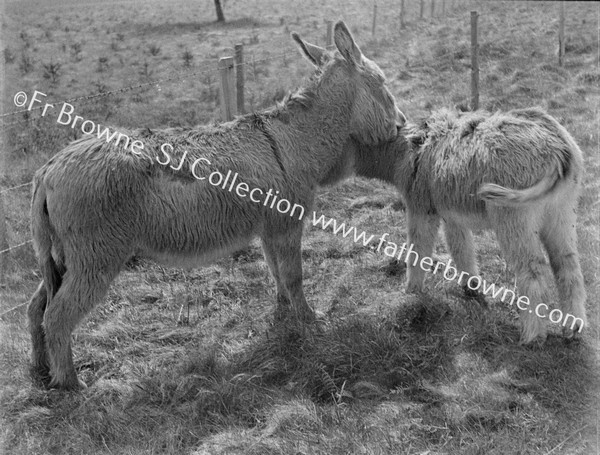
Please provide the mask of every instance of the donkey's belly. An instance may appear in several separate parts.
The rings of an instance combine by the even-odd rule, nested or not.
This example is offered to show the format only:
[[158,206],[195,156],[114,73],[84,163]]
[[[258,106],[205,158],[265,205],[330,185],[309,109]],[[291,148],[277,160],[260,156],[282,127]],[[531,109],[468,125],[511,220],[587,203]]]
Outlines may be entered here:
[[220,258],[228,255],[248,245],[255,236],[250,236],[245,238],[239,238],[225,246],[211,247],[207,247],[203,250],[192,250],[164,249],[160,250],[144,248],[136,255],[151,259],[163,265],[167,266],[183,268],[198,268],[209,264]]

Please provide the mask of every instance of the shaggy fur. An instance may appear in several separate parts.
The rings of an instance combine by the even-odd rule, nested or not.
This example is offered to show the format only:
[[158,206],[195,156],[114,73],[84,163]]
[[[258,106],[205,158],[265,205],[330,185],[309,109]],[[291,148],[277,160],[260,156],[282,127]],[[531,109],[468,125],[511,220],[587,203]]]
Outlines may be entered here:
[[[74,142],[50,160],[35,174],[31,214],[32,232],[43,280],[33,297],[28,310],[33,348],[33,371],[50,381],[51,386],[72,389],[80,386],[74,367],[71,350],[71,333],[84,316],[103,298],[110,284],[130,257],[136,255],[179,266],[197,266],[242,247],[258,235],[261,239],[265,257],[276,284],[278,318],[291,316],[295,321],[310,321],[315,317],[303,294],[301,254],[302,221],[208,183],[193,177],[192,163],[199,158],[210,160],[197,166],[196,173],[207,177],[212,171],[239,173],[240,179],[252,188],[279,191],[279,196],[310,211],[317,186],[333,183],[351,174],[354,161],[353,153],[342,145],[351,139],[373,146],[396,137],[405,120],[384,84],[383,75],[377,66],[363,56],[344,24],[336,24],[334,36],[338,52],[331,52],[304,42],[297,34],[292,35],[304,54],[318,69],[306,87],[287,97],[283,104],[266,112],[251,114],[220,126],[152,131],[145,129],[126,133],[145,145],[141,155],[92,136]],[[170,165],[162,165],[167,156],[159,148],[165,143],[172,144]],[[185,155],[184,166],[177,167]]]
[[[576,210],[583,172],[582,152],[567,131],[553,118],[540,109],[522,109],[492,114],[484,112],[460,113],[441,109],[419,124],[407,125],[402,135],[393,142],[377,148],[353,144],[358,148],[356,166],[359,175],[381,179],[392,183],[398,188],[406,203],[408,219],[408,244],[413,244],[420,257],[431,256],[440,221],[444,220],[446,242],[458,270],[473,275],[478,275],[471,229],[493,229],[507,260],[515,268],[519,293],[530,298],[532,310],[539,302],[549,302],[549,273],[543,250],[547,252],[560,294],[561,310],[587,323],[584,305],[586,297],[578,256],[576,230]],[[546,336],[546,329],[542,319],[527,311],[522,316],[521,342],[527,343]],[[408,270],[407,291],[421,291],[425,272],[410,262]],[[579,325],[563,328],[564,336],[571,337],[580,329]]]

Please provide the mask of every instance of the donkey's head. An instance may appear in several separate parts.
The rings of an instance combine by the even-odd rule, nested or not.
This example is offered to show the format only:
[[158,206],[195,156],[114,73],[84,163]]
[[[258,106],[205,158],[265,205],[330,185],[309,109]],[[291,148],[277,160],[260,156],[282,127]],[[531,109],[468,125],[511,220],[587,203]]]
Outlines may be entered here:
[[323,97],[323,101],[331,106],[331,115],[336,116],[340,114],[339,108],[346,105],[349,109],[351,137],[361,143],[374,145],[394,139],[406,121],[404,114],[396,107],[395,100],[385,83],[385,77],[378,65],[364,56],[344,23],[340,21],[335,25],[334,39],[338,52],[330,52],[323,48],[304,42],[297,33],[292,34],[293,39],[298,43],[304,55],[317,69],[321,74],[316,92]]

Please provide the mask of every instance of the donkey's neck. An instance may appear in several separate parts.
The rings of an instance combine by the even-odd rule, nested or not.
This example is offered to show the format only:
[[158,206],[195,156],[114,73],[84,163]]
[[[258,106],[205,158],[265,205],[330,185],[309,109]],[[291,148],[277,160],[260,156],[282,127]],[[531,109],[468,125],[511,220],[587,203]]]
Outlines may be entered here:
[[334,183],[352,172],[352,156],[344,145],[350,140],[351,130],[351,113],[352,107],[351,100],[343,103],[336,101],[311,100],[306,105],[301,101],[292,100],[284,107],[269,114],[269,131],[280,145],[282,160],[284,167],[290,167],[302,170],[306,175],[310,175],[318,185],[325,185]]
[[378,146],[367,146],[356,141],[352,140],[348,146],[355,150],[355,171],[358,176],[377,179],[394,184],[396,171],[401,162],[407,158],[408,152],[408,144],[402,135],[395,140]]

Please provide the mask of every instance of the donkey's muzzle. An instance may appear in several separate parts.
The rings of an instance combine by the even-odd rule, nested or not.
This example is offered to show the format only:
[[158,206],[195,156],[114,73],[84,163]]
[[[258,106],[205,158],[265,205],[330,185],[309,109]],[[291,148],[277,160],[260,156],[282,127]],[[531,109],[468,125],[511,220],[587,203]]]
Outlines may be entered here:
[[407,118],[406,117],[401,110],[396,107],[396,126],[398,131],[402,128],[404,127],[407,122]]

